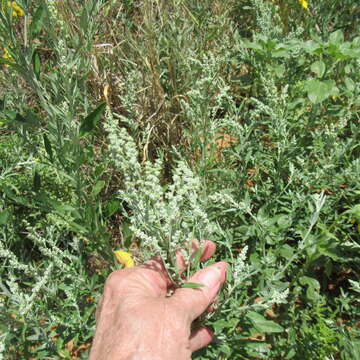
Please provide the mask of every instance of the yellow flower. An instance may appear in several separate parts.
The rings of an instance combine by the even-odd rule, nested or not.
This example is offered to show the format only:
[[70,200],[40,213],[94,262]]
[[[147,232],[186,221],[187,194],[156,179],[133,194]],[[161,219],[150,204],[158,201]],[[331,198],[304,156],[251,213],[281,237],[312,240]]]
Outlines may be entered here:
[[10,8],[12,12],[12,16],[15,17],[20,17],[25,15],[25,13],[23,9],[18,5],[16,1],[7,1],[7,7],[5,0],[2,0],[2,10],[4,11],[7,9],[5,8]]
[[12,57],[9,53],[7,48],[4,48],[4,53],[2,57],[5,59],[11,59]]
[[134,262],[131,254],[125,251],[121,250],[115,250],[114,253],[118,262],[122,264],[126,268],[134,267]]
[[301,5],[304,9],[307,9],[308,7],[308,1],[306,0],[298,0]]
[[13,1],[11,2],[12,12],[12,16],[14,17],[18,16],[20,17],[25,15],[25,13],[23,9],[15,2],[17,1]]

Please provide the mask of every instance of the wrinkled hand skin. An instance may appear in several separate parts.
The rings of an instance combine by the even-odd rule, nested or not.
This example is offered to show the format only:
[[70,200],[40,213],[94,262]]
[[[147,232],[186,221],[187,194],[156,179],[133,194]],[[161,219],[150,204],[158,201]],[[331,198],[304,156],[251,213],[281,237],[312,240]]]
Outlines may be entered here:
[[[106,282],[103,295],[96,313],[97,326],[89,360],[189,360],[193,352],[207,345],[211,342],[213,334],[208,328],[202,327],[191,331],[191,323],[204,312],[214,300],[221,286],[225,280],[227,263],[223,262],[216,263],[201,270],[192,276],[188,281],[202,283],[206,286],[197,289],[183,288],[177,288],[171,297],[165,297],[171,285],[171,283],[160,259],[153,259],[140,266],[116,271],[111,274]],[[215,252],[215,245],[208,240],[203,252],[202,261],[208,258]]]

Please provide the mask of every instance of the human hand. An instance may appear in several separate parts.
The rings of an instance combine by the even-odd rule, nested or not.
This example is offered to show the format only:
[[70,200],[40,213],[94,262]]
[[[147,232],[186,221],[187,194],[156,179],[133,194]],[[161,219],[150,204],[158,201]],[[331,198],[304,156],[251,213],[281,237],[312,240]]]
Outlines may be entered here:
[[[211,305],[225,280],[227,263],[219,262],[196,272],[188,281],[203,284],[202,288],[177,288],[171,296],[167,297],[168,290],[173,286],[160,259],[153,259],[139,266],[115,271],[109,276],[106,282],[103,295],[97,310],[97,326],[89,360],[163,360],[185,360],[190,359],[193,352],[207,345],[211,342],[213,334],[207,327],[199,327],[191,332],[191,324],[197,318]],[[215,253],[215,244],[210,241],[205,241],[201,261],[207,260]],[[184,269],[185,264],[182,257],[178,254],[178,264],[180,268]],[[195,241],[193,245],[195,251],[200,246]]]

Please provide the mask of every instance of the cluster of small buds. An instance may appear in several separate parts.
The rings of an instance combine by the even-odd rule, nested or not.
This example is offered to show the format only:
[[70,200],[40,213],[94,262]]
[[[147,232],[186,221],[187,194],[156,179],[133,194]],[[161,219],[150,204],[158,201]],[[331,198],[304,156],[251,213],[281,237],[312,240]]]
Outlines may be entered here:
[[35,304],[35,300],[38,295],[43,288],[46,287],[50,279],[53,268],[53,264],[51,262],[48,267],[45,270],[41,277],[38,278],[36,284],[32,287],[30,295],[23,293],[24,300],[19,304],[19,312],[25,315],[29,313],[32,309]]
[[63,27],[65,24],[64,20],[63,20],[61,15],[58,9],[58,5],[56,4],[60,1],[58,0],[48,0],[47,3],[47,8],[48,8],[51,19],[51,21],[56,23],[57,24],[61,27]]
[[233,197],[228,193],[224,191],[220,192],[217,192],[208,196],[208,200],[210,201],[215,205],[219,205],[226,206],[227,211],[231,210],[242,211],[248,211],[249,209],[248,205],[244,202],[239,202],[235,201]]
[[57,245],[57,229],[53,226],[48,227],[46,237],[40,234],[29,227],[28,230],[29,231],[28,236],[38,247],[41,253],[47,258],[51,259],[54,265],[61,269],[67,268],[67,263],[72,263],[75,259],[75,257],[69,253],[60,249]]
[[[161,158],[154,162],[148,161],[141,164],[138,160],[138,152],[134,141],[125,129],[119,128],[109,113],[109,120],[105,127],[108,132],[111,154],[113,160],[117,168],[123,174],[124,188],[118,192],[119,198],[126,203],[126,207],[130,209],[128,216],[131,224],[130,228],[138,240],[140,240],[143,253],[150,255],[161,254],[166,265],[176,266],[176,251],[181,249],[191,251],[188,245],[194,237],[201,238],[206,238],[214,231],[215,225],[209,220],[205,208],[205,202],[202,197],[202,185],[200,180],[184,161],[179,161],[174,171],[171,184],[167,188],[161,185],[161,177],[163,165]],[[191,255],[187,254],[185,260],[189,259]]]
[[[27,229],[29,237],[37,247],[44,257],[44,259],[48,259],[47,267],[41,268],[31,262],[27,263],[22,262],[11,250],[6,247],[6,241],[0,240],[0,254],[6,263],[8,270],[8,275],[5,283],[0,283],[0,289],[9,301],[17,306],[17,311],[26,317],[31,317],[35,316],[34,309],[38,300],[43,297],[47,298],[56,297],[58,289],[54,284],[53,277],[61,277],[62,281],[71,280],[71,285],[64,290],[74,309],[78,311],[77,300],[78,295],[77,292],[81,287],[82,278],[73,275],[77,274],[76,261],[76,257],[66,250],[60,248],[58,244],[61,239],[61,230],[54,225],[47,227],[44,232],[32,227],[28,222],[24,221],[24,225]],[[34,284],[31,288],[19,282],[19,275],[20,273],[25,275],[28,280],[32,279]],[[69,243],[75,250],[78,246],[76,239],[73,244]]]
[[273,304],[282,304],[287,302],[287,299],[289,294],[289,290],[288,288],[281,292],[274,290],[274,291],[271,298],[270,303]]
[[252,307],[257,310],[270,308],[273,305],[278,305],[282,304],[287,303],[287,299],[289,294],[289,289],[287,288],[286,290],[280,291],[276,289],[272,289],[268,291],[268,293],[263,294],[260,301],[255,302],[251,307]]
[[4,357],[4,353],[6,348],[5,344],[5,340],[6,334],[2,334],[1,336],[0,334],[0,360],[6,359]]
[[237,257],[235,261],[233,273],[233,277],[235,286],[241,283],[245,277],[249,274],[249,266],[246,261],[246,258],[248,250],[248,246],[245,246],[240,252]]
[[0,258],[9,262],[9,267],[18,269],[19,270],[24,272],[25,274],[30,275],[32,274],[32,271],[29,265],[24,264],[20,262],[19,261],[14,253],[8,249],[4,248],[4,244],[1,240],[0,243]]

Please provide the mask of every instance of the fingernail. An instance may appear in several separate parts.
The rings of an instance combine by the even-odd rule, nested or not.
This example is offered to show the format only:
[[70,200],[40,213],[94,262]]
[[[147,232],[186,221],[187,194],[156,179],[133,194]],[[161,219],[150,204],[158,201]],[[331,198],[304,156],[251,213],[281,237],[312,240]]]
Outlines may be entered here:
[[199,276],[199,282],[204,284],[205,286],[212,287],[217,286],[221,279],[221,267],[216,265],[211,267],[210,267],[203,273]]

